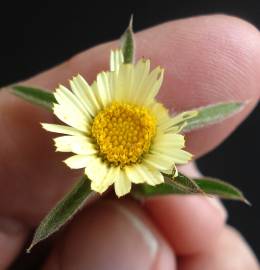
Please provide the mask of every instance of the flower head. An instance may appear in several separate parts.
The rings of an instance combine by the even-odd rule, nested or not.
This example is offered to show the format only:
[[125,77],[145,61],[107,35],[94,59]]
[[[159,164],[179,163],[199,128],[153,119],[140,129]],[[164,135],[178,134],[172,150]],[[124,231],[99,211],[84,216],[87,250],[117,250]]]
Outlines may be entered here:
[[176,164],[186,164],[193,155],[183,150],[185,142],[184,136],[179,134],[185,125],[186,120],[197,115],[196,111],[184,112],[171,118],[166,108],[155,100],[163,80],[163,70],[160,66],[150,72],[150,60],[141,59],[135,64],[124,64],[121,50],[111,51],[110,64],[110,71],[102,72],[97,75],[96,81],[90,86],[82,76],[78,75],[69,82],[72,91],[61,85],[57,88],[54,94],[57,101],[53,107],[54,114],[67,125],[42,124],[45,129],[52,132],[61,133],[66,135],[54,139],[57,151],[76,154],[64,161],[72,169],[85,168],[85,173],[91,181],[91,189],[101,193],[114,183],[117,196],[121,196],[130,192],[132,183],[136,184],[145,182],[152,186],[165,182],[162,173],[168,173],[173,171],[177,174]]

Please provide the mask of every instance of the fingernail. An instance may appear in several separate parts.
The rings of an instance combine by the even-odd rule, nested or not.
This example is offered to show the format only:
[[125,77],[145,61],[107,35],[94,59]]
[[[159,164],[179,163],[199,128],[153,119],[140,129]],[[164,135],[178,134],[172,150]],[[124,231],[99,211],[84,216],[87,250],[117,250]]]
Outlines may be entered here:
[[225,221],[226,219],[227,221],[228,213],[226,209],[222,203],[218,198],[211,197],[207,197],[208,202],[218,211]]
[[128,208],[118,204],[113,204],[114,208],[123,216],[136,231],[140,236],[145,244],[146,244],[148,252],[150,257],[153,258],[155,257],[158,249],[158,243],[156,238],[153,233],[144,223],[144,222],[139,219],[140,218],[128,209]]

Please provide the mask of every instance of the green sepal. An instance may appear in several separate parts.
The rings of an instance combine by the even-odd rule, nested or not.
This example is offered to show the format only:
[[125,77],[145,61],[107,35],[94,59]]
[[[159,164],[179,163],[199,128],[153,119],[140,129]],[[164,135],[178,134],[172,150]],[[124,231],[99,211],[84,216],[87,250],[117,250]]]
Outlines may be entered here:
[[47,238],[51,235],[57,231],[66,223],[82,208],[86,201],[93,197],[93,195],[97,193],[91,191],[90,184],[90,180],[84,175],[80,180],[64,198],[59,201],[56,205],[45,217],[37,228],[30,246],[27,250],[27,253],[37,244],[41,241]]
[[15,85],[11,87],[11,92],[17,96],[20,97],[25,100],[37,105],[39,105],[50,111],[52,111],[53,103],[57,102],[53,94],[53,93],[40,89],[32,87],[30,87],[19,85]]
[[241,201],[245,203],[250,204],[241,191],[232,185],[223,181],[218,179],[205,177],[201,178],[192,179],[182,174],[179,175],[179,176],[172,179],[165,175],[165,183],[153,186],[146,184],[139,184],[134,186],[132,193],[133,196],[139,199],[142,199],[156,196],[176,194],[183,195],[196,194],[207,195],[211,195],[219,197],[225,199],[236,200]]
[[120,39],[121,41],[121,48],[123,55],[125,64],[132,63],[134,62],[135,50],[135,46],[133,30],[133,16],[131,16],[130,21],[128,27],[123,34]]
[[241,102],[225,102],[223,103],[218,103],[203,107],[193,110],[198,112],[197,116],[191,118],[186,121],[187,124],[182,131],[187,132],[217,123],[222,121],[232,116],[240,111],[244,107],[245,103]]

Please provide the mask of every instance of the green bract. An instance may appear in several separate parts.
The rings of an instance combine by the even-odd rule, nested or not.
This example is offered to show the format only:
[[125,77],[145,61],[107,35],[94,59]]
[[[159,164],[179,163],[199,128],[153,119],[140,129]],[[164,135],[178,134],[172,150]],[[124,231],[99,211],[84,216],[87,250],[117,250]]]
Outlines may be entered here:
[[90,186],[90,182],[85,175],[80,180],[64,198],[56,204],[56,205],[48,214],[42,221],[35,232],[34,237],[30,246],[27,251],[29,253],[32,247],[41,241],[47,238],[52,234],[58,230],[63,225],[72,218],[75,213],[81,209],[86,201],[90,199],[95,193],[91,191]]

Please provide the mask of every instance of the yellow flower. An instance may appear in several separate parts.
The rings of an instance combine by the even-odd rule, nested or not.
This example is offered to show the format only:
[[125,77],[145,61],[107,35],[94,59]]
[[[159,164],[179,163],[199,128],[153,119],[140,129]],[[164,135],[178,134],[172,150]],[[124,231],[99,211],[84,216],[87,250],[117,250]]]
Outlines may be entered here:
[[184,112],[174,117],[170,117],[166,108],[155,100],[163,80],[163,70],[160,66],[150,72],[150,60],[141,59],[135,64],[124,64],[121,50],[111,51],[110,64],[110,71],[98,73],[96,80],[91,86],[79,75],[73,78],[70,82],[71,91],[61,85],[56,90],[54,94],[57,101],[53,107],[54,114],[67,125],[41,124],[45,129],[52,132],[66,134],[54,139],[57,151],[76,154],[64,161],[72,169],[84,168],[86,174],[91,181],[92,190],[101,193],[108,189],[113,183],[118,198],[130,192],[132,183],[147,183],[152,186],[165,182],[162,173],[178,172],[174,164],[185,164],[191,159],[192,155],[182,149],[185,143],[184,135],[178,134],[186,124],[186,120],[197,115],[196,111]]

